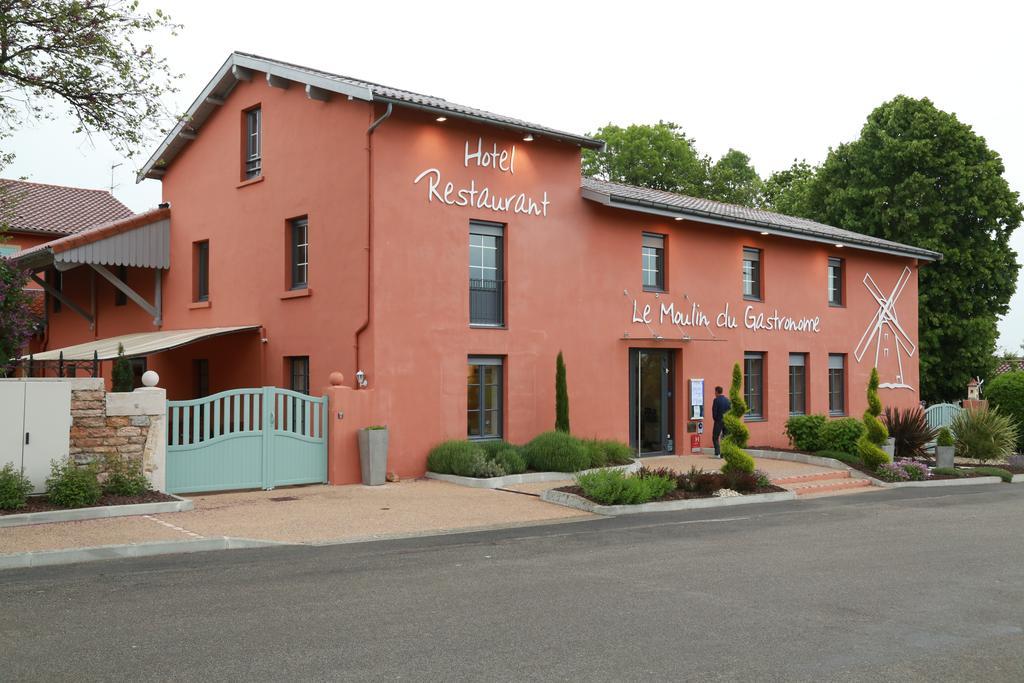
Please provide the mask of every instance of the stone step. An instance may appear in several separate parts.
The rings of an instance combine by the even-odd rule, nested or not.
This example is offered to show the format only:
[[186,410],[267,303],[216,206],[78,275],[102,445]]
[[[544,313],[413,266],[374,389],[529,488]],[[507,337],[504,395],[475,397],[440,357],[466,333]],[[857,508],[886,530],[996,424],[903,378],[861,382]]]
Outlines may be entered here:
[[857,489],[870,488],[872,485],[870,481],[866,479],[846,478],[787,485],[787,488],[792,491],[798,496],[836,492]]
[[772,484],[781,485],[798,484],[808,482],[846,479],[850,477],[849,470],[831,470],[829,471],[795,475],[784,475],[776,478],[772,477]]

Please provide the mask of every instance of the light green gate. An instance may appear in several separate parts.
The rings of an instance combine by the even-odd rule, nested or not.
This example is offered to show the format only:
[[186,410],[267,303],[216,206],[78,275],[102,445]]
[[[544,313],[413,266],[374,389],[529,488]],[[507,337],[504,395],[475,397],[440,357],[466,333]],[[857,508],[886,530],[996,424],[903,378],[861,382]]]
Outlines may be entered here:
[[261,488],[268,489],[284,485],[327,482],[327,397],[315,397],[275,387],[230,390],[195,400],[168,401],[168,431],[166,487],[168,492],[177,493]]

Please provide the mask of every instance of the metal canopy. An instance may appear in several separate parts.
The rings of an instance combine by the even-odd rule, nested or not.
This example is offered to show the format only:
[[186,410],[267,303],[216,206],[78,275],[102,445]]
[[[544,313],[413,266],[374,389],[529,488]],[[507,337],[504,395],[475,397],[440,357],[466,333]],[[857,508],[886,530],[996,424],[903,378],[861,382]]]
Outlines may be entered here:
[[[32,360],[52,360],[77,361],[97,359],[102,360],[111,360],[117,358],[119,346],[123,346],[125,357],[138,357],[169,350],[210,338],[240,332],[258,330],[260,325],[188,329],[130,334],[96,340],[30,355]],[[29,359],[28,355],[21,359]]]

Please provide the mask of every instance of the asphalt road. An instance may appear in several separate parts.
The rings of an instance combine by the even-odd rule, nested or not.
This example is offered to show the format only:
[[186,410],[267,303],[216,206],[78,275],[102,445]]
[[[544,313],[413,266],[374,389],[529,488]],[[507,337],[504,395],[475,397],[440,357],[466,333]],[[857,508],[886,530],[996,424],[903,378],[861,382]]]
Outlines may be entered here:
[[765,680],[1024,681],[1024,487],[1001,485],[929,490],[896,490],[789,503],[579,522],[514,530],[340,546],[239,550],[0,572],[0,678],[4,680],[585,680]]

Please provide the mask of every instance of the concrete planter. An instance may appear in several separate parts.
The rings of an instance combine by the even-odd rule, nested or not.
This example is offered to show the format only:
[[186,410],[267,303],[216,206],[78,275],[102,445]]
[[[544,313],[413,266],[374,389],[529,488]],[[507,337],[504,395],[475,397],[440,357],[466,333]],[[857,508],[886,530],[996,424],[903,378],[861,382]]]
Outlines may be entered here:
[[891,437],[886,440],[886,441],[881,447],[884,452],[889,456],[890,460],[894,460],[895,456],[895,439]]
[[469,477],[431,472],[426,473],[427,478],[440,480],[466,487],[491,489],[502,488],[512,484],[539,483],[572,479],[579,474],[596,471],[600,469],[619,470],[626,472],[634,472],[640,470],[641,462],[635,461],[631,464],[606,468],[596,468],[577,473],[557,472],[540,472],[506,475],[501,477],[483,478]]
[[362,484],[372,486],[383,485],[386,481],[387,465],[388,429],[364,429],[359,429],[358,436]]
[[685,500],[675,500],[632,505],[601,505],[574,494],[553,489],[541,493],[541,499],[547,502],[606,516],[617,516],[629,514],[723,507],[747,504],[793,500],[797,497],[793,491],[714,498],[716,497]]
[[172,501],[126,505],[92,507],[8,515],[0,516],[0,528],[40,524],[140,515],[160,514],[193,510],[193,501],[171,495],[177,500]]
[[937,467],[946,468],[950,468],[954,467],[955,446],[936,446],[935,450]]

